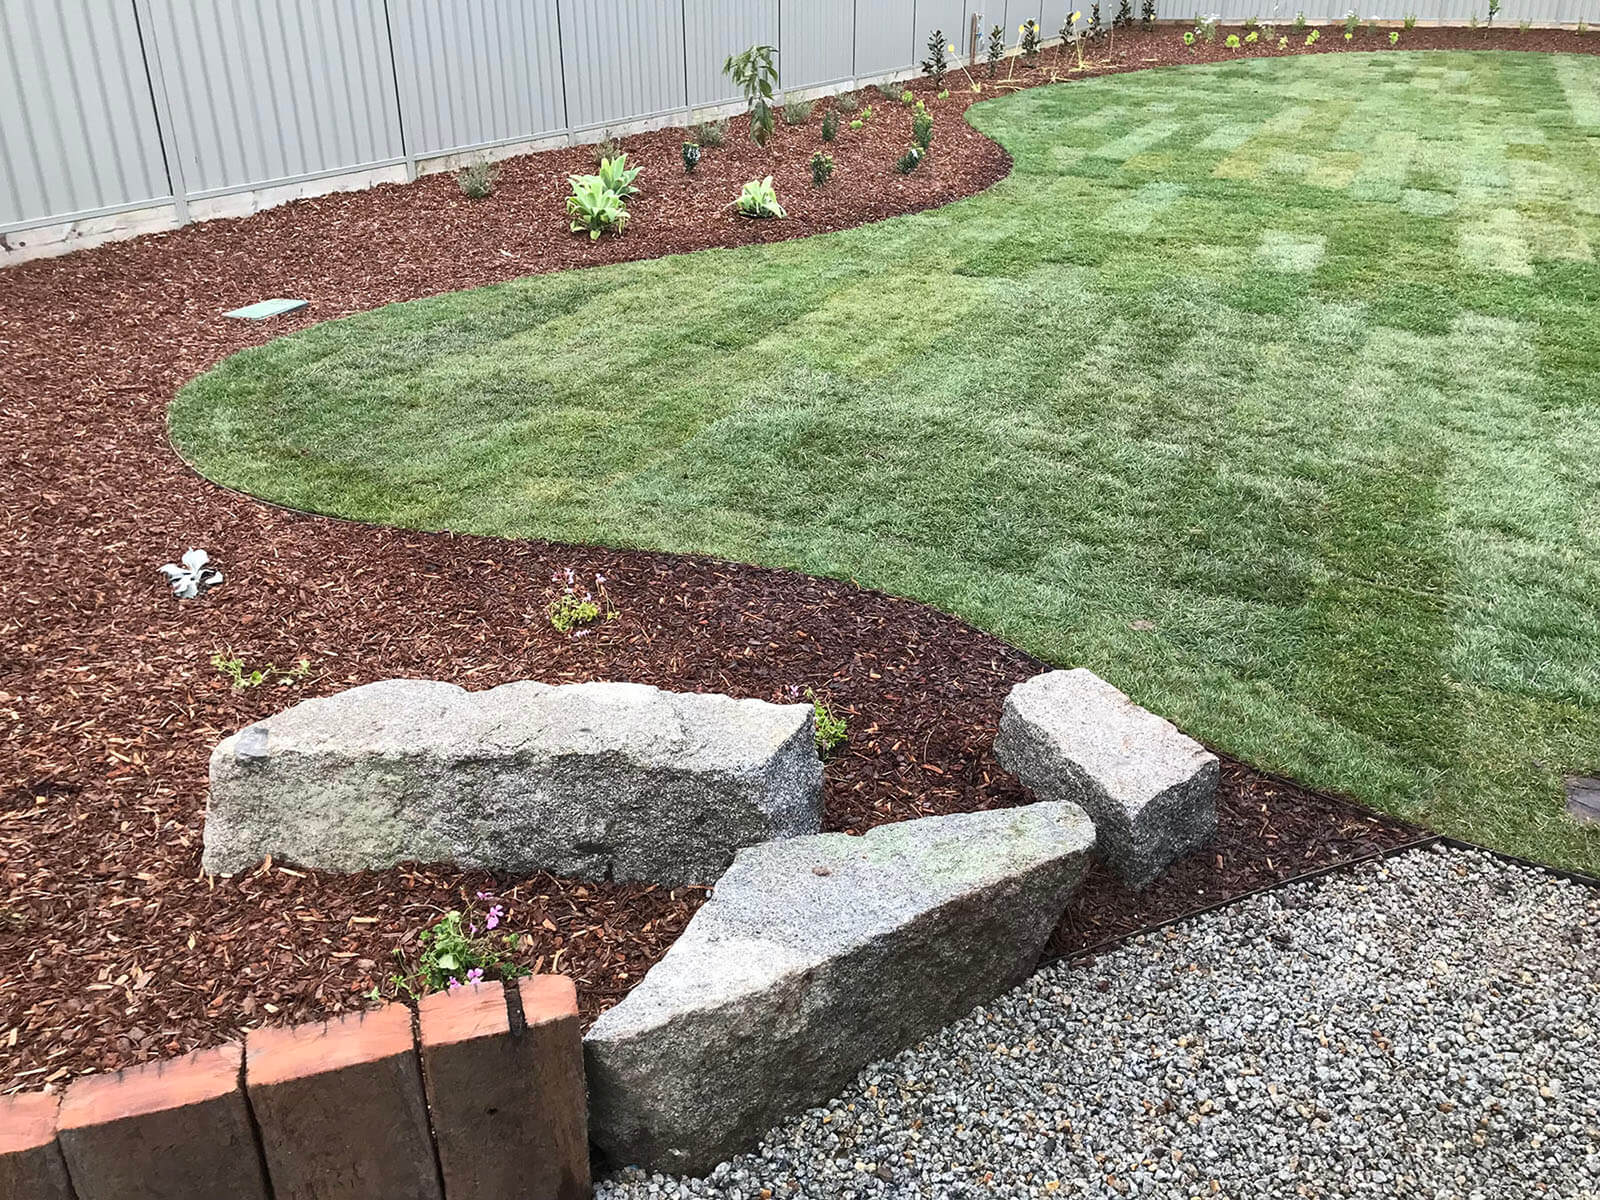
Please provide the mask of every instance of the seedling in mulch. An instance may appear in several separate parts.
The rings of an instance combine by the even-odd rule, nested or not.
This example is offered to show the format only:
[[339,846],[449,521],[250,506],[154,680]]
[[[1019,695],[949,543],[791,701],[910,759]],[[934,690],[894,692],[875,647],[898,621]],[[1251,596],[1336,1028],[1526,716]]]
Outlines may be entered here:
[[478,161],[465,167],[456,174],[455,179],[463,195],[471,199],[483,199],[492,194],[496,180],[495,171],[492,165],[485,161]]
[[819,151],[812,156],[811,163],[811,169],[814,186],[821,187],[825,185],[833,172],[835,165],[833,155]]
[[[818,750],[823,754],[829,754],[848,739],[848,727],[845,718],[836,714],[828,704],[816,695],[814,688],[804,688],[803,697],[813,704],[815,739]],[[790,688],[790,694],[797,698],[801,694],[797,688]]]
[[949,55],[954,52],[954,44],[947,45],[942,29],[935,29],[930,35],[927,43],[928,57],[920,64],[922,72],[932,80],[936,91],[944,90],[945,76],[949,68]]
[[913,141],[925,154],[930,150],[934,132],[934,120],[923,102],[918,101],[913,117]]
[[558,632],[576,637],[587,636],[589,630],[585,628],[604,618],[608,622],[617,619],[620,614],[613,606],[605,589],[606,577],[600,573],[595,574],[592,587],[579,582],[577,574],[570,568],[552,575],[551,580],[562,590],[546,605],[546,615],[551,624]]
[[895,170],[902,175],[908,175],[917,169],[927,153],[919,146],[911,144],[895,164]]
[[828,143],[834,142],[837,136],[839,121],[839,113],[834,109],[824,115],[821,127],[821,137],[823,142]]
[[193,599],[222,584],[224,580],[223,572],[213,566],[207,552],[202,549],[192,548],[183,554],[181,564],[168,563],[158,569],[167,580],[174,596],[180,599]]
[[609,134],[591,147],[591,157],[597,166],[607,160],[619,158],[624,152],[620,141]]
[[682,159],[686,174],[693,174],[701,159],[701,147],[695,142],[683,142],[681,150]]
[[269,662],[258,668],[248,671],[244,660],[225,650],[212,656],[211,663],[231,684],[236,692],[260,687],[270,682],[275,682],[282,686],[291,686],[306,677],[310,670],[310,660],[302,658],[293,668],[280,668]]
[[725,144],[728,134],[729,124],[726,119],[699,123],[692,131],[695,143],[707,148],[720,148]]
[[[418,952],[414,962],[409,962],[400,946],[393,951],[401,969],[390,978],[391,996],[404,995],[416,999],[433,992],[453,991],[466,985],[499,980],[514,980],[530,973],[511,956],[522,942],[518,934],[499,931],[507,916],[505,906],[488,893],[478,892],[477,903],[489,905],[480,917],[476,912],[449,911],[417,934]],[[385,999],[378,984],[366,996],[375,1002]]]

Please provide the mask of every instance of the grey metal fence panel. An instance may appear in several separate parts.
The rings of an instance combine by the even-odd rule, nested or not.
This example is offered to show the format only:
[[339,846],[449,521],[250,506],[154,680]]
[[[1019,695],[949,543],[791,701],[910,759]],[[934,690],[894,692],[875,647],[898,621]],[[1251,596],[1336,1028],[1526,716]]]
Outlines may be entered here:
[[162,0],[150,0],[154,29],[145,32],[159,58],[185,183],[192,198],[399,161],[404,156],[383,0]]
[[[732,100],[740,93],[722,72],[726,58],[757,44],[777,46],[780,36],[779,0],[683,0],[685,44],[684,49],[689,104],[706,105]],[[799,86],[786,79],[781,58],[779,64],[780,79],[784,86]]]
[[563,93],[560,30],[556,0],[387,0],[407,153],[418,157],[526,140],[564,129],[567,123]]
[[77,215],[163,201],[171,194],[142,54],[136,17],[129,0],[83,0],[46,4],[33,0],[0,0],[0,231],[67,219]]
[[[1079,10],[1075,0],[1042,0],[1039,18],[1043,36],[1047,38],[1057,37],[1065,20],[1070,13]],[[1136,16],[1138,4],[1136,0],[1135,4]]]
[[960,53],[966,42],[966,14],[969,6],[966,0],[917,0],[913,36],[913,60],[920,63],[927,55],[927,45],[930,34],[937,29],[943,34],[945,43],[956,45]]
[[653,117],[687,108],[682,3],[671,0],[560,0],[561,37],[569,126],[578,129]]
[[857,0],[781,0],[780,19],[781,30],[780,67],[784,86],[794,88],[812,87],[848,80],[854,76],[855,31]]
[[855,40],[855,75],[870,76],[908,69],[913,63],[912,49],[916,42],[916,0],[858,0],[858,15]]

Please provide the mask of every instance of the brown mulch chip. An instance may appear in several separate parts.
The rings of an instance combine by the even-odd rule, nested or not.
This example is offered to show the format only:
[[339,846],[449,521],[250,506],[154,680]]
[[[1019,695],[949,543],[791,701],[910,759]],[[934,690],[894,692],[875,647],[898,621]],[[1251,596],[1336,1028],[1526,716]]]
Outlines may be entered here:
[[[554,681],[606,678],[780,700],[793,685],[814,687],[849,718],[851,739],[826,769],[827,828],[854,831],[915,816],[1016,804],[1027,799],[990,750],[1005,691],[1041,667],[1016,649],[915,603],[783,572],[658,555],[377,529],[284,512],[204,483],[167,448],[164,409],[178,386],[232,351],[343,313],[540,271],[809,234],[946,203],[1002,178],[1008,158],[961,119],[970,97],[954,74],[950,101],[937,103],[935,155],[909,178],[891,170],[911,131],[909,110],[868,92],[875,116],[860,136],[841,129],[834,182],[819,192],[808,183],[819,117],[756,150],[735,120],[728,143],[686,178],[677,159],[682,129],[624,139],[645,174],[627,236],[594,244],[566,234],[560,207],[568,172],[591,169],[586,148],[508,160],[490,200],[466,201],[448,176],[297,202],[244,220],[215,222],[0,271],[1,492],[0,745],[0,1091],[35,1087],[221,1041],[262,1022],[312,1020],[356,1007],[434,916],[489,890],[504,903],[523,966],[573,974],[588,1019],[616,1001],[672,943],[704,891],[415,868],[339,876],[273,864],[226,881],[199,872],[208,752],[220,737],[295,700],[390,676],[436,677],[478,689],[525,676]],[[1096,871],[1058,929],[1053,948],[1066,953],[1287,877],[1411,839],[1407,826],[1232,763],[1226,765],[1219,838],[1138,897]],[[604,573],[622,617],[583,639],[559,636],[542,616],[554,572]],[[208,548],[228,577],[208,599],[179,604],[154,571],[192,545]],[[1591,40],[1549,33],[1417,30],[1403,44],[1592,50]],[[1232,56],[1219,45],[1188,52],[1169,28],[1119,37],[1115,69]],[[779,224],[742,221],[724,208],[745,179],[772,173],[792,218]],[[223,650],[253,666],[310,663],[301,682],[235,692],[210,663]],[[308,312],[258,325],[221,320],[220,312],[271,295],[309,298]],[[1047,53],[1042,70],[1017,72],[1018,84],[1044,83],[1059,60]]]

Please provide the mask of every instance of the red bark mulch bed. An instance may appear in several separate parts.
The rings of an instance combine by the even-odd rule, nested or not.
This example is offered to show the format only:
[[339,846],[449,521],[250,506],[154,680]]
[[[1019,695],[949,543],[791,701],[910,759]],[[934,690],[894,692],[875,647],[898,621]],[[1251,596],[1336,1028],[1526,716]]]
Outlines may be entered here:
[[[594,245],[564,233],[565,174],[589,167],[586,149],[556,151],[507,162],[491,200],[468,202],[447,176],[311,201],[0,271],[0,382],[5,398],[0,638],[8,651],[0,662],[0,872],[0,1090],[33,1088],[226,1039],[259,1022],[306,1020],[356,1007],[422,925],[484,889],[505,899],[526,966],[572,973],[589,1018],[624,994],[680,931],[704,893],[540,878],[516,881],[430,868],[335,876],[271,865],[228,881],[199,873],[207,756],[219,737],[296,699],[394,675],[434,677],[482,688],[515,678],[610,678],[776,699],[792,684],[813,686],[850,717],[851,740],[827,768],[827,827],[857,831],[888,820],[1021,803],[1025,797],[990,752],[1005,691],[1041,666],[1010,646],[912,602],[776,571],[657,555],[381,530],[283,512],[200,481],[166,447],[164,409],[177,387],[230,352],[334,315],[538,271],[813,233],[947,202],[991,184],[1009,169],[1004,153],[966,126],[958,73],[950,101],[936,103],[935,155],[910,178],[891,170],[910,133],[909,111],[871,92],[874,116],[863,136],[841,131],[834,182],[818,193],[808,183],[817,125],[780,129],[768,151],[749,145],[740,122],[690,179],[677,163],[681,129],[625,140],[646,171],[628,235]],[[1097,871],[1074,903],[1052,945],[1067,952],[1280,879],[1410,840],[1407,826],[1228,763],[1217,842],[1136,898]],[[559,637],[541,615],[555,569],[606,573],[622,618],[583,640]],[[154,569],[192,545],[209,548],[229,578],[205,601],[174,602]],[[1590,50],[1593,43],[1568,34],[1415,30],[1402,44]],[[1232,56],[1218,44],[1187,52],[1172,28],[1119,37],[1117,68]],[[295,687],[232,691],[209,661],[225,649],[253,666],[310,660],[310,676]],[[723,208],[743,179],[773,173],[792,218],[780,224],[742,222]],[[257,326],[220,319],[223,310],[270,295],[309,298],[310,312]],[[1048,82],[1049,54],[1041,71],[1017,71],[1019,83]]]

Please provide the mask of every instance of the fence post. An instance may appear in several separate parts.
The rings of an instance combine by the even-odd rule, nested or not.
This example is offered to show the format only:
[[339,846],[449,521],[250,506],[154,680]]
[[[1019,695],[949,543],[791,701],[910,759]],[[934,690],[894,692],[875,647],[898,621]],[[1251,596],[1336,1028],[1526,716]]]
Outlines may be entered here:
[[148,82],[155,111],[158,138],[162,147],[177,222],[179,226],[189,224],[188,192],[182,161],[182,150],[179,146],[164,75],[161,67],[159,46],[149,0],[131,0]]

